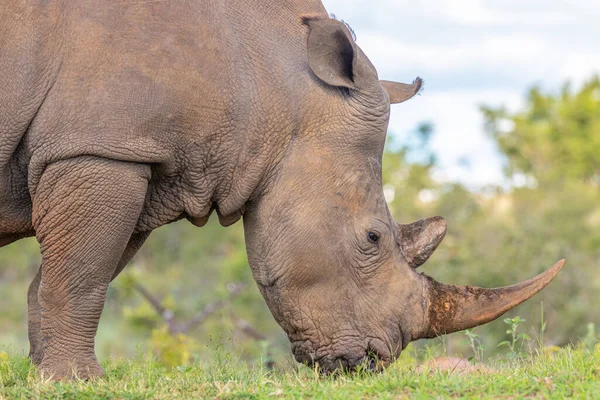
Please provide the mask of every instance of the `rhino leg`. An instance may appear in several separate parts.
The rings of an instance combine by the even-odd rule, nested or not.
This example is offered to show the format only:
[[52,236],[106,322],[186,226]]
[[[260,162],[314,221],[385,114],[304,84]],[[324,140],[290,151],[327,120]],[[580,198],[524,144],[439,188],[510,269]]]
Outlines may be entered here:
[[41,266],[29,287],[27,296],[28,308],[28,333],[30,345],[29,357],[34,364],[38,365],[41,363],[43,354],[41,350],[40,313],[40,306],[38,300],[38,293],[41,277]]
[[142,233],[137,233],[132,236],[123,254],[111,279],[111,281],[115,279],[118,276],[141,247],[150,234],[152,232],[140,232]]
[[85,379],[103,375],[103,371],[97,361],[94,350],[94,340],[106,296],[108,285],[115,273],[136,225],[144,203],[150,172],[147,166],[92,157],[81,157],[55,163],[47,167],[35,192],[33,216],[37,239],[40,243],[42,254],[41,277],[37,296],[40,308],[40,350],[43,355],[39,367],[42,374],[57,380],[75,376]]
[[[41,278],[41,266],[29,287],[28,294],[28,333],[30,346],[29,355],[30,360],[36,365],[40,364],[43,357],[43,353],[41,347],[40,314],[40,307],[38,299],[38,291]],[[133,235],[126,248],[114,274],[111,280],[114,280],[125,267],[141,247],[151,232],[141,232]]]

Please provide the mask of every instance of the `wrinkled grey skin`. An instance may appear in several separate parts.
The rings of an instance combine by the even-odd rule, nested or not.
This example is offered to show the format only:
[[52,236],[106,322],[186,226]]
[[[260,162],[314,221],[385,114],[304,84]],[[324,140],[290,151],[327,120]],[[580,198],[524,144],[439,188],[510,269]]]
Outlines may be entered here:
[[[438,306],[426,296],[436,284],[412,270],[426,260],[445,234],[445,223],[439,218],[406,229],[392,221],[381,190],[381,162],[391,102],[401,102],[415,94],[419,87],[379,81],[374,67],[353,42],[343,23],[329,19],[320,1],[214,1],[192,0],[150,2],[93,0],[2,0],[0,10],[0,246],[34,234],[41,245],[42,265],[28,292],[30,355],[43,373],[58,379],[72,376],[91,377],[103,374],[94,354],[94,338],[109,282],[119,274],[153,229],[183,218],[201,227],[215,209],[223,226],[244,218],[248,255],[253,275],[274,316],[290,338],[296,359],[310,364],[316,362],[326,371],[360,364],[371,351],[387,363],[412,340],[456,329],[433,329],[429,322]],[[370,239],[369,232],[377,234],[376,244]]]

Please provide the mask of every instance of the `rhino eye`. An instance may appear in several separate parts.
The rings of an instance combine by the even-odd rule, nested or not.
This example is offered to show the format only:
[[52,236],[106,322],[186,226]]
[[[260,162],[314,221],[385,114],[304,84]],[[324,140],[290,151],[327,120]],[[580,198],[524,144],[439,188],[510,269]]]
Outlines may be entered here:
[[379,236],[377,233],[370,231],[367,236],[368,236],[369,241],[373,243],[377,243],[380,237]]

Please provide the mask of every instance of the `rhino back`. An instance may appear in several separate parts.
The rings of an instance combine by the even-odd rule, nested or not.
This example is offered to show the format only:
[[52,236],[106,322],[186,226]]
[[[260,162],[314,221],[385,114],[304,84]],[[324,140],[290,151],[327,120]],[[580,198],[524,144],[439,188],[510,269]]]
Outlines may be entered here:
[[[50,1],[31,7],[38,10],[53,6],[59,10],[60,23],[52,23],[53,35],[48,35],[51,64],[56,72],[38,92],[28,81],[22,85],[24,93],[37,93],[42,98],[31,106],[33,115],[23,117],[24,123],[13,135],[13,145],[23,143],[30,191],[34,192],[39,178],[48,164],[63,159],[86,155],[153,164],[150,200],[155,199],[163,205],[158,215],[151,215],[157,208],[149,203],[146,221],[140,229],[151,229],[185,215],[195,217],[205,215],[216,202],[223,214],[234,213],[250,195],[297,125],[299,99],[304,98],[310,82],[305,60],[305,28],[300,21],[301,16],[326,13],[319,2],[207,1],[78,1]],[[10,33],[1,32],[0,43],[11,42]],[[24,80],[31,80],[31,73],[21,74]],[[3,110],[7,101],[0,97]],[[1,130],[3,137],[12,135]]]

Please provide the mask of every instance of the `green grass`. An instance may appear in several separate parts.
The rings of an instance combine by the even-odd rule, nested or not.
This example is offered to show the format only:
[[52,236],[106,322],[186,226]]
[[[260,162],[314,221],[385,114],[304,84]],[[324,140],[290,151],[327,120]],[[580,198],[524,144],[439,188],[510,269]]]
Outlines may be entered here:
[[144,399],[203,398],[237,399],[272,398],[314,398],[337,399],[369,398],[376,399],[406,398],[417,399],[444,398],[600,398],[600,347],[591,352],[582,346],[561,349],[549,354],[513,359],[498,359],[488,365],[492,370],[467,373],[416,370],[417,361],[409,356],[404,357],[381,374],[362,373],[323,378],[305,367],[274,372],[248,367],[226,354],[217,356],[210,364],[197,364],[168,371],[150,357],[139,357],[133,361],[115,360],[105,363],[106,377],[90,382],[77,381],[62,383],[42,382],[26,358],[0,353],[0,399]]

